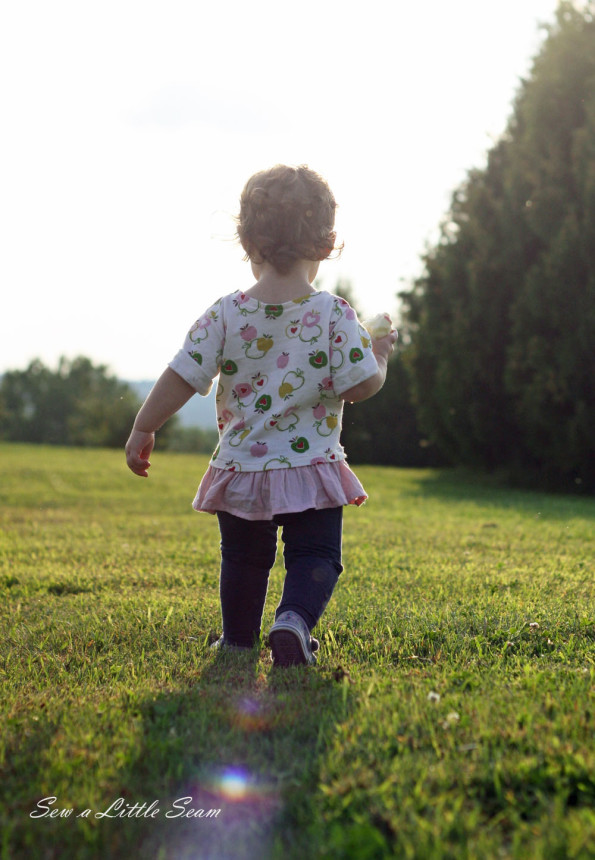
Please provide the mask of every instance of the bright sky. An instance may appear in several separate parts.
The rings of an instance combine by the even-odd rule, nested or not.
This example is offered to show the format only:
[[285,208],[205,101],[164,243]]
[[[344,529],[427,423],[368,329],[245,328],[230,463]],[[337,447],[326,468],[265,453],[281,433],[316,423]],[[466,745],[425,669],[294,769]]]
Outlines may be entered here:
[[434,240],[452,193],[471,167],[484,165],[486,152],[505,128],[520,78],[527,74],[544,36],[538,24],[553,22],[557,0],[424,0],[372,0],[354,4],[338,0],[303,0],[298,4],[265,1],[135,0],[20,0],[3,5],[0,14],[0,101],[3,157],[0,161],[1,292],[0,371],[23,368],[36,356],[54,368],[59,356],[85,355],[126,379],[154,379],[179,347],[189,325],[218,295],[252,285],[251,273],[232,237],[239,193],[250,174],[276,163],[306,163],[326,177],[339,203],[337,226],[345,247],[341,260],[321,265],[321,286],[331,288],[339,277],[349,278],[366,315],[397,308],[396,292],[420,272],[425,242]]

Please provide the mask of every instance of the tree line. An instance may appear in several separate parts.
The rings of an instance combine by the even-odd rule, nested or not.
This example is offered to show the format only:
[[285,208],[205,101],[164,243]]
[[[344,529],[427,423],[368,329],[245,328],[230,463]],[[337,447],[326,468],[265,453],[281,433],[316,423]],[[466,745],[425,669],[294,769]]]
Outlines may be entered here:
[[88,358],[80,357],[71,360],[62,357],[53,371],[36,358],[25,370],[16,370],[5,373],[0,384],[0,435],[3,440],[65,445],[118,447],[125,444],[127,434],[140,404],[129,386],[109,374],[105,366],[93,364]]
[[[543,487],[588,491],[595,490],[595,149],[595,2],[579,10],[570,2],[561,2],[528,77],[521,83],[505,133],[489,152],[485,169],[472,169],[455,193],[442,223],[438,242],[425,253],[423,274],[400,296],[402,304],[401,336],[384,388],[370,401],[345,408],[343,441],[353,462],[416,466],[458,464],[500,472],[517,481],[538,483]],[[62,358],[56,373],[34,361],[26,371],[9,371],[0,383],[0,438],[77,445],[123,446],[139,404],[132,390],[83,357],[70,362]],[[160,431],[160,445],[181,450],[210,450],[213,437],[176,426],[175,419]],[[339,283],[336,291],[355,304],[348,283]]]

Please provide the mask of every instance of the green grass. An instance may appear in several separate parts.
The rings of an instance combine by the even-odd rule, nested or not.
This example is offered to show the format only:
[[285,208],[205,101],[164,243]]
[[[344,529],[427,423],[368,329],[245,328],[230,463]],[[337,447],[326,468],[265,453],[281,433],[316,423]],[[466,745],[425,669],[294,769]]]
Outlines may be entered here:
[[[372,858],[595,858],[595,670],[594,501],[504,489],[459,473],[362,467],[357,470],[371,497],[363,508],[345,511],[344,574],[317,632],[322,647],[317,668],[272,671],[266,646],[247,655],[214,655],[208,645],[220,632],[218,589],[218,532],[215,518],[194,513],[189,505],[207,459],[158,452],[147,482],[128,474],[120,452],[0,445],[0,583],[1,781],[0,857],[5,858]],[[271,625],[284,574],[278,560],[271,581],[263,629]],[[42,797],[58,798],[48,809],[74,810],[68,817],[31,817]],[[96,817],[122,798],[127,818]],[[177,818],[186,796],[203,817]],[[153,818],[140,816],[156,800],[159,811]],[[239,770],[245,781],[230,779]]]

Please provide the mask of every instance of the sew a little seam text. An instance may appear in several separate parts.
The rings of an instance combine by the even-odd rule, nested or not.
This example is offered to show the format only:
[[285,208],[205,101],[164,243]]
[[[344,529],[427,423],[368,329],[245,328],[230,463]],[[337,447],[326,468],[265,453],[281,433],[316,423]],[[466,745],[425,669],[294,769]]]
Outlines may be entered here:
[[172,802],[166,810],[159,807],[160,800],[155,800],[150,803],[127,803],[124,798],[118,798],[106,810],[96,811],[88,808],[76,813],[73,807],[58,808],[54,806],[57,800],[57,796],[48,796],[38,801],[36,807],[30,814],[30,818],[68,818],[72,816],[86,818],[155,818],[160,815],[170,819],[181,818],[218,818],[222,809],[196,809],[190,806],[193,802],[193,798],[189,796],[179,798]]

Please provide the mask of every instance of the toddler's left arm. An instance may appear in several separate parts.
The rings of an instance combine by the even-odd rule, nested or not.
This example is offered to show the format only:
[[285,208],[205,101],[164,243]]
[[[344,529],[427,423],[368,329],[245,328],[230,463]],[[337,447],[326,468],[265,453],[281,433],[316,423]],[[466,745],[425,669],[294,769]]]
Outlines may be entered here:
[[386,378],[388,361],[394,349],[394,345],[398,336],[395,329],[388,334],[382,337],[372,339],[372,349],[378,364],[378,369],[376,374],[344,392],[340,396],[346,401],[351,403],[363,401],[375,395],[383,386]]

